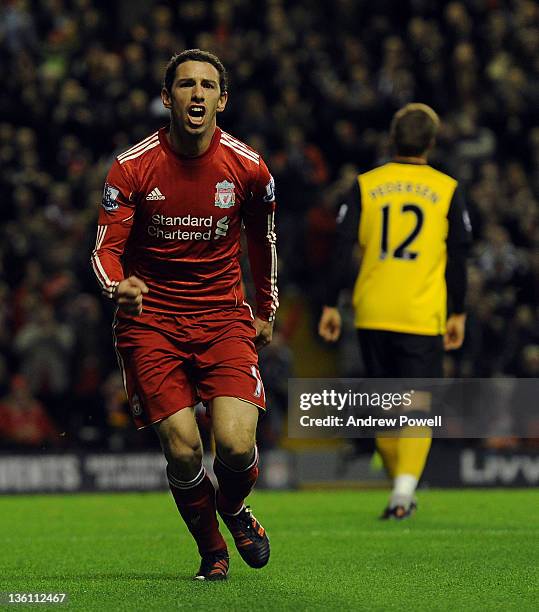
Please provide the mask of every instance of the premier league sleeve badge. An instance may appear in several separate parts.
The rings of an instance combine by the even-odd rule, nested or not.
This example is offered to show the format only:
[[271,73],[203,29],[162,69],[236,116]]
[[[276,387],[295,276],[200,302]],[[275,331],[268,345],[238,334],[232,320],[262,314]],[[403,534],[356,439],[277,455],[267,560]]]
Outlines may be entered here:
[[115,210],[120,206],[117,200],[119,193],[119,189],[112,186],[107,183],[105,183],[103,192],[102,203],[103,208],[108,212]]

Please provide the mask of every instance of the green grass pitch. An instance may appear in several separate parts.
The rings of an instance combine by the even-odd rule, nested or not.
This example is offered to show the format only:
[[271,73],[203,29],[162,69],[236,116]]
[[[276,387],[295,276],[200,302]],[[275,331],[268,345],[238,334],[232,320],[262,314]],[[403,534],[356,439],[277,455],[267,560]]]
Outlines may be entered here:
[[[292,492],[257,492],[250,499],[255,513],[269,531],[273,553],[268,567],[257,571],[246,567],[231,544],[231,569],[227,583],[200,583],[190,580],[198,565],[196,550],[167,494],[138,494],[0,497],[0,592],[69,592],[70,603],[46,609],[115,610],[325,610],[468,610],[537,610],[537,557],[539,538],[539,494],[538,490],[430,491],[419,492],[419,513],[409,521],[384,523],[376,519],[385,504],[387,493],[380,491]],[[30,606],[8,606],[17,609]]]

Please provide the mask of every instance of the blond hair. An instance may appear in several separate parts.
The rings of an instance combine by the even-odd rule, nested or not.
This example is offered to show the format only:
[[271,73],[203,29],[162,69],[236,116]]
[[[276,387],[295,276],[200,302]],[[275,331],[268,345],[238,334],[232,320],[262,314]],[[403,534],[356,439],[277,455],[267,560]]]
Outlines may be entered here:
[[397,155],[406,156],[420,156],[427,152],[434,144],[435,140],[440,124],[440,119],[436,112],[428,105],[421,103],[410,103],[397,111],[393,117],[390,131],[391,139],[395,147]]

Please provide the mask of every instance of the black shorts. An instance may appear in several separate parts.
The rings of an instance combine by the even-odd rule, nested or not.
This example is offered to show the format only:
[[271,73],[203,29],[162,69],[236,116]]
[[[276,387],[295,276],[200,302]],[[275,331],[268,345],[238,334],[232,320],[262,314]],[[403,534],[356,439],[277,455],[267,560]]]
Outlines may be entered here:
[[358,329],[358,338],[368,378],[443,378],[443,335],[431,336],[376,330]]

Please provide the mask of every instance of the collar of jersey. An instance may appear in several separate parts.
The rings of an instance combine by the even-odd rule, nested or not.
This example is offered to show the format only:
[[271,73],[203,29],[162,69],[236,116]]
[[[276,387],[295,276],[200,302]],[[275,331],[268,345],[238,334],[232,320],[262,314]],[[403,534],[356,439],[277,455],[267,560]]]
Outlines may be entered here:
[[397,160],[393,158],[394,159],[391,159],[389,163],[405,165],[414,166],[421,166],[419,167],[429,166],[428,162],[422,163],[415,162],[409,161]]
[[216,128],[209,147],[202,155],[195,157],[190,157],[181,155],[175,152],[170,145],[166,135],[170,127],[167,126],[159,129],[158,134],[159,140],[165,153],[183,165],[194,166],[201,165],[208,162],[212,158],[220,143],[221,131],[219,127]]

